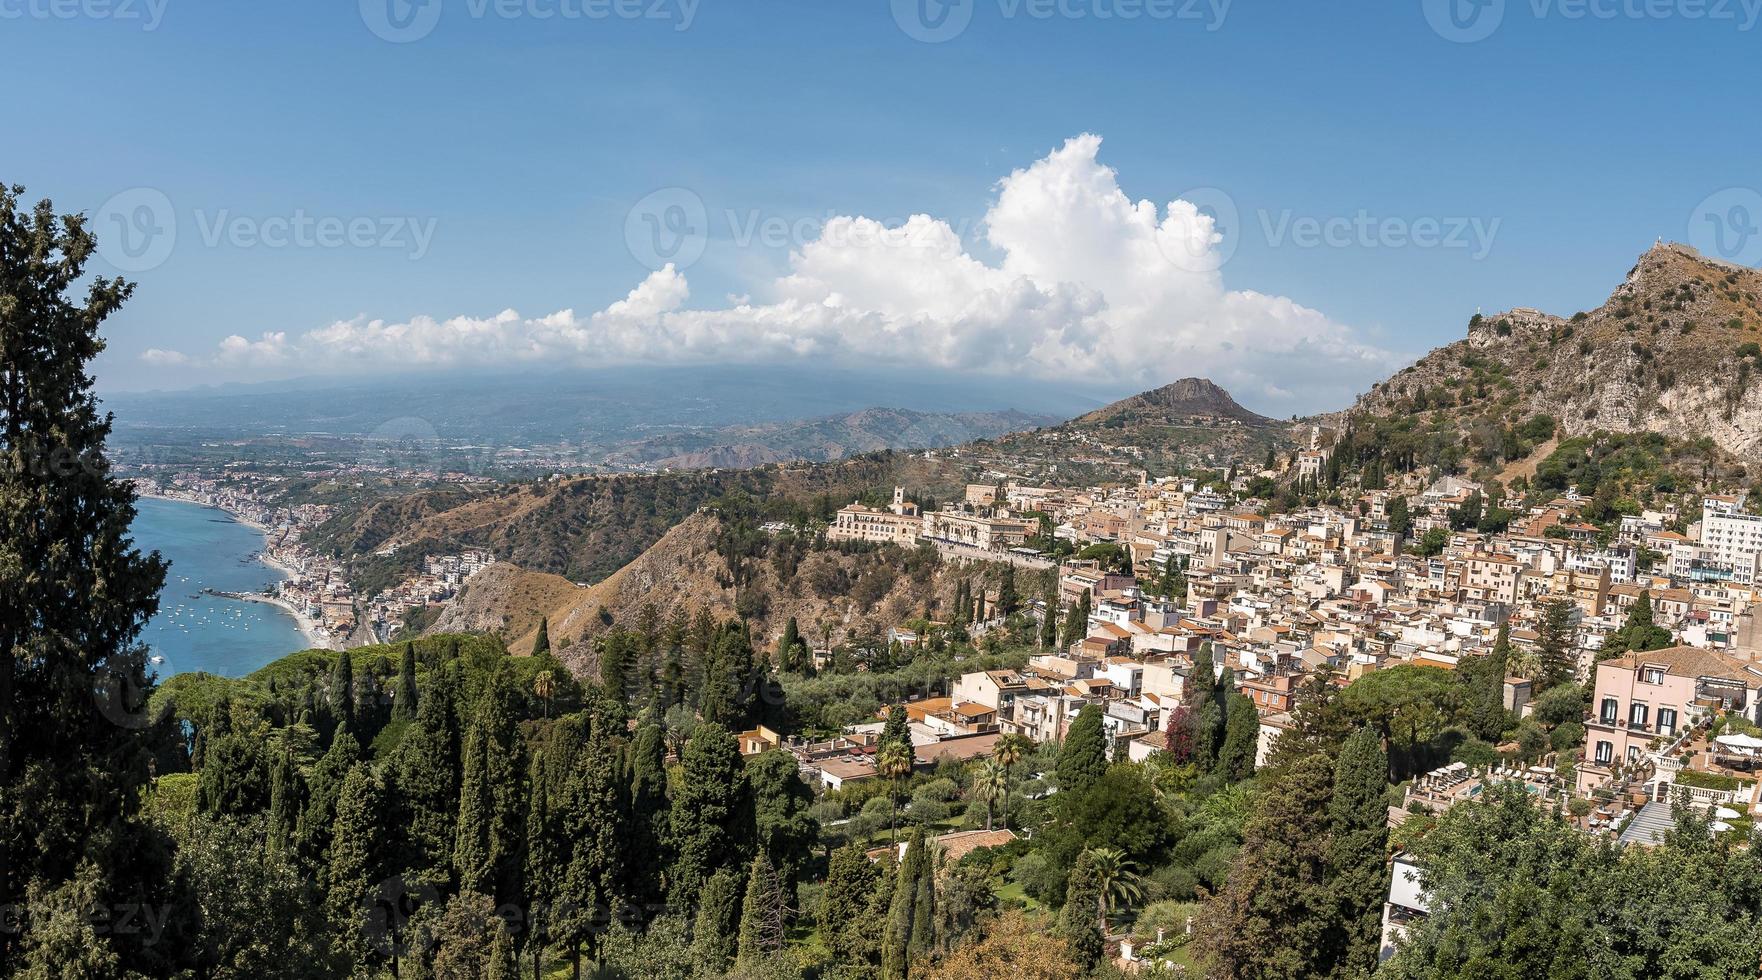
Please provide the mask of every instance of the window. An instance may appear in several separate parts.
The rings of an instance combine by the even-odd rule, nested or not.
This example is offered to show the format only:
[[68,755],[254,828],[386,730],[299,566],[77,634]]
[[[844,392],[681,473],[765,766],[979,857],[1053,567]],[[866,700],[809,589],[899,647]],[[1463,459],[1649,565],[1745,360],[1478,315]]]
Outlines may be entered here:
[[1608,741],[1598,741],[1596,745],[1594,757],[1595,762],[1602,765],[1607,765],[1613,760],[1613,744]]
[[1606,725],[1614,725],[1617,720],[1619,707],[1617,699],[1607,697],[1602,700],[1600,711],[1600,721]]
[[1665,672],[1663,668],[1648,666],[1643,670],[1643,682],[1652,685],[1660,685],[1664,683],[1664,678]]
[[1630,706],[1629,721],[1630,727],[1644,728],[1648,722],[1649,710],[1646,704],[1636,702]]
[[1677,709],[1661,708],[1658,717],[1658,728],[1661,733],[1674,736],[1677,723]]

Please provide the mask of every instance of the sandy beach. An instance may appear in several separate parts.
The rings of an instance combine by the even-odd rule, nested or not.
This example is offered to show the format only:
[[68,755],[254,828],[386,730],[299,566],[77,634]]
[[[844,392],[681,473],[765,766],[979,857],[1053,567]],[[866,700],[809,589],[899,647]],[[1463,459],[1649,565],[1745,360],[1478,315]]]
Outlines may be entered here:
[[331,637],[319,628],[317,623],[291,603],[277,596],[260,593],[222,592],[216,594],[243,601],[260,602],[278,607],[292,616],[311,648],[333,650],[339,648]]

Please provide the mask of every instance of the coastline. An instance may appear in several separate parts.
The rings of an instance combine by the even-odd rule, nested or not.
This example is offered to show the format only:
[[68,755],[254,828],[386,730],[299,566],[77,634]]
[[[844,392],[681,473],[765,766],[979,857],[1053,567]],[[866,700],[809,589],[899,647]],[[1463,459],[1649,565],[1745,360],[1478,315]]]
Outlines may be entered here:
[[277,607],[292,617],[309,645],[310,649],[340,650],[328,635],[319,631],[317,624],[292,604],[281,597],[260,593],[229,592],[215,591],[211,594],[240,601],[259,602]]
[[[253,556],[255,561],[281,574],[284,581],[297,575],[296,570],[269,552],[269,531],[266,527],[227,508],[190,498],[155,492],[145,492],[137,482],[135,489],[137,497],[191,505],[218,511],[225,514],[235,522],[256,532],[263,537],[263,547]],[[277,595],[262,593],[230,592],[214,591],[213,594],[242,601],[260,602],[275,606],[291,618],[311,649],[342,650],[328,634],[320,630],[317,623],[291,603]]]

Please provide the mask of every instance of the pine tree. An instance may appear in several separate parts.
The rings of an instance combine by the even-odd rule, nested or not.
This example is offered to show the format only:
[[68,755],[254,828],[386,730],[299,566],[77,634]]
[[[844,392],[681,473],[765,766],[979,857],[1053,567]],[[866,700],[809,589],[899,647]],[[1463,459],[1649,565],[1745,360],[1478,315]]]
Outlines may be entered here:
[[682,772],[671,810],[671,825],[677,854],[670,877],[672,902],[687,908],[712,874],[738,860],[735,820],[742,808],[745,792],[743,765],[735,737],[715,723],[703,723],[688,738],[681,762]]
[[392,713],[393,720],[406,721],[415,720],[418,710],[418,691],[416,677],[416,661],[414,644],[408,642],[404,645],[395,692]]
[[786,936],[785,918],[788,911],[783,888],[776,870],[762,852],[755,856],[750,867],[740,918],[736,965],[737,973],[754,973],[772,956],[782,950]]
[[1078,857],[1067,878],[1065,903],[1060,912],[1056,932],[1069,946],[1073,957],[1084,970],[1094,969],[1103,956],[1105,939],[1097,921],[1103,910],[1103,893],[1088,851],[1084,851]]
[[385,823],[380,789],[365,763],[354,764],[341,784],[332,833],[333,843],[323,877],[326,916],[330,923],[333,947],[343,952],[351,963],[365,965],[372,954],[365,925],[365,917],[374,885],[382,878],[381,860],[385,850]]
[[1377,968],[1381,938],[1381,917],[1388,879],[1384,857],[1388,838],[1388,811],[1385,797],[1388,761],[1377,732],[1365,726],[1348,739],[1336,764],[1333,791],[1329,806],[1329,821],[1332,835],[1327,858],[1332,892],[1338,908],[1330,917],[1337,930],[1325,945],[1328,956],[1335,957],[1334,974],[1349,978],[1367,977]]
[[1540,621],[1537,626],[1537,683],[1544,690],[1571,681],[1576,673],[1576,650],[1574,641],[1573,604],[1570,600],[1561,599],[1544,603]]
[[1077,799],[1098,781],[1107,768],[1106,736],[1101,711],[1098,705],[1091,703],[1083,707],[1068,729],[1060,749],[1056,767],[1060,798]]
[[[134,286],[121,279],[86,278],[83,267],[96,246],[82,216],[58,217],[49,201],[21,209],[22,188],[0,185],[0,652],[0,853],[0,908],[24,908],[31,890],[55,894],[83,868],[103,883],[104,901],[164,908],[172,876],[162,838],[139,817],[155,720],[149,713],[148,652],[136,642],[146,621],[156,611],[167,565],[157,555],[143,556],[130,542],[136,495],[129,484],[112,479],[104,451],[111,418],[99,410],[85,366],[105,347],[97,328],[129,298]],[[141,936],[110,933],[95,941],[90,953],[106,959],[123,953],[131,969],[153,971],[166,952],[143,949]],[[11,974],[36,927],[31,921],[0,931],[0,974]]]
[[1497,742],[1506,728],[1507,714],[1504,704],[1504,685],[1509,668],[1511,647],[1509,621],[1500,625],[1494,645],[1485,662],[1473,665],[1472,676],[1473,689],[1469,697],[1470,726],[1477,737],[1490,742]]

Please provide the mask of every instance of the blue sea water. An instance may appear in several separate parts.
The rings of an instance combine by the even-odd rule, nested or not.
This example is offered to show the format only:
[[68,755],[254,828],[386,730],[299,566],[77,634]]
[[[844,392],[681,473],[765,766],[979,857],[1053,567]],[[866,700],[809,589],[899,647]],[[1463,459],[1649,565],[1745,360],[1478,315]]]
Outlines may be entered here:
[[293,618],[286,611],[266,603],[237,600],[203,594],[204,589],[237,592],[260,592],[285,576],[252,557],[265,547],[264,536],[221,510],[179,501],[141,498],[132,528],[136,545],[144,552],[156,550],[171,563],[160,599],[160,611],[147,625],[141,638],[163,662],[152,667],[163,678],[178,673],[200,671],[227,676],[243,676],[276,659],[309,646]]

